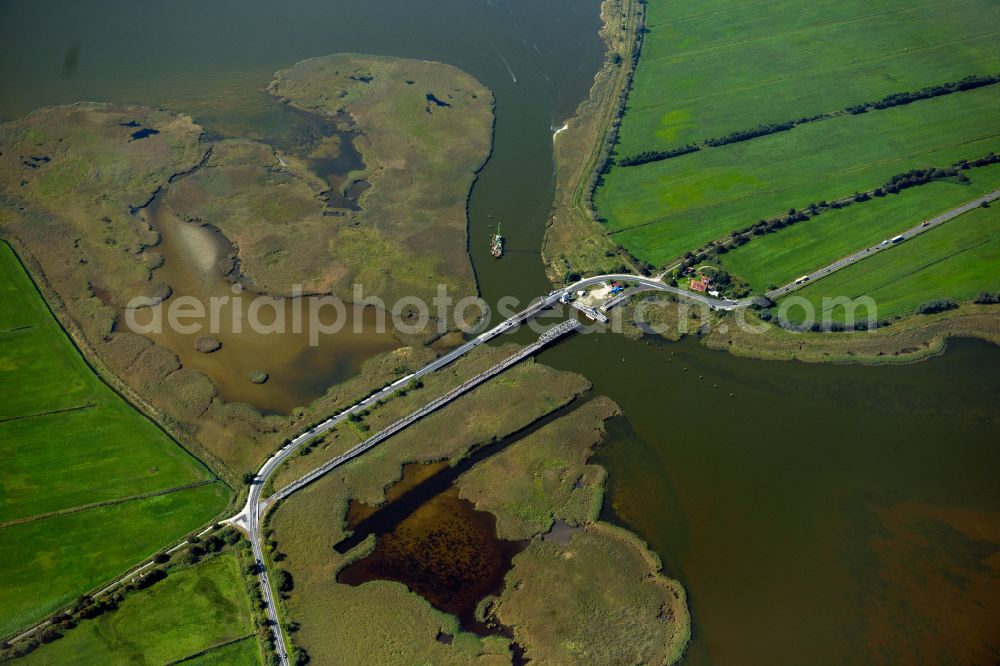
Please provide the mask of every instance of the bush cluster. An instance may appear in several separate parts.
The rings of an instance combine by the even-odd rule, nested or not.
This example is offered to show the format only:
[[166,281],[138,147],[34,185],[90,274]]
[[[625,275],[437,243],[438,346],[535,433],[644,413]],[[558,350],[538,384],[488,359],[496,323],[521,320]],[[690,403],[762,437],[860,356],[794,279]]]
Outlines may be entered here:
[[992,151],[983,157],[972,161],[964,160],[957,162],[952,165],[962,170],[967,170],[971,168],[977,168],[993,164],[1000,163],[1000,155],[998,155]]
[[916,312],[924,315],[935,314],[957,308],[958,306],[956,302],[950,299],[939,299],[921,304],[917,307]]

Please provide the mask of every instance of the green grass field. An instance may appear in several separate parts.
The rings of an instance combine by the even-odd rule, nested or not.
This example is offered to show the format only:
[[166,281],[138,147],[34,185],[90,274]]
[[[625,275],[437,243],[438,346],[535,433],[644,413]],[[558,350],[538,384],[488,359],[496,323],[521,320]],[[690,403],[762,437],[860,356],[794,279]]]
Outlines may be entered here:
[[[945,4],[918,5],[892,0],[875,6],[855,0],[815,2],[751,3],[717,0],[697,4],[652,0],[648,5],[648,29],[616,150],[618,157],[674,147],[758,126],[841,111],[844,107],[963,78],[1000,72],[1000,8],[989,0],[961,0]],[[858,115],[842,115],[777,133],[640,166],[612,168],[594,197],[596,208],[610,237],[638,258],[659,267],[731,231],[824,200],[839,199],[880,186],[893,175],[916,168],[947,166],[958,159],[973,159],[1000,149],[1000,86],[990,86]],[[758,275],[756,283],[771,281],[770,276]]]
[[[246,595],[236,559],[228,554],[205,561],[194,567],[170,575],[150,588],[130,594],[118,610],[81,622],[79,626],[67,632],[63,638],[40,648],[23,659],[25,664],[141,664],[160,665],[174,662],[234,639],[253,633],[249,601]],[[259,654],[255,638],[250,638],[208,652],[200,657],[182,662],[186,664],[259,664]]]
[[873,245],[940,213],[954,208],[1000,186],[1000,164],[966,172],[972,182],[965,185],[952,181],[939,181],[883,198],[877,198],[839,210],[830,210],[812,219],[764,236],[756,237],[749,243],[720,257],[723,265],[729,272],[746,279],[754,291],[765,291],[772,285],[781,285],[861,248]]
[[218,482],[208,485],[147,499],[127,502],[5,527],[0,532],[0,607],[3,611],[0,621],[0,632],[7,634],[68,604],[79,595],[113,578],[138,562],[208,522],[224,507],[228,498],[228,490]]
[[255,637],[248,638],[221,646],[198,656],[178,662],[184,666],[254,666],[260,663],[260,651]]
[[[823,315],[822,298],[845,296],[851,297],[870,296],[878,305],[878,319],[911,313],[922,303],[942,298],[972,299],[979,291],[1000,291],[1000,205],[995,204],[988,208],[977,208],[939,227],[816,282],[794,293],[809,300],[818,314]],[[834,308],[831,313],[832,321],[843,321],[844,308]],[[789,319],[801,318],[802,308],[796,307],[789,310]]]
[[945,166],[964,158],[974,159],[1000,147],[1000,86],[993,86],[858,116],[845,116],[799,127],[793,130],[637,167],[614,168],[596,197],[599,211],[609,220],[606,226],[617,240],[639,258],[658,266],[727,232],[814,202],[837,199],[884,184],[892,175],[918,167]]
[[[0,313],[0,452],[4,464],[0,471],[0,608],[0,634],[5,634],[44,615],[213,518],[226,506],[230,492],[202,465],[108,387],[91,370],[54,319],[8,245],[0,243],[0,290],[5,306]],[[128,500],[136,496],[162,492],[200,483],[210,484],[152,498]],[[114,505],[77,510],[88,505],[110,502]]]
[[989,0],[958,0],[946,3],[914,3],[903,0],[886,0],[875,5],[859,0],[809,2],[800,0],[778,3],[742,3],[725,0],[691,3],[674,0],[651,0],[647,6],[649,28],[621,136],[620,155],[667,148],[754,126],[839,110],[850,105],[961,78],[969,74],[1000,72],[1000,50],[997,45],[1000,17],[996,3]]

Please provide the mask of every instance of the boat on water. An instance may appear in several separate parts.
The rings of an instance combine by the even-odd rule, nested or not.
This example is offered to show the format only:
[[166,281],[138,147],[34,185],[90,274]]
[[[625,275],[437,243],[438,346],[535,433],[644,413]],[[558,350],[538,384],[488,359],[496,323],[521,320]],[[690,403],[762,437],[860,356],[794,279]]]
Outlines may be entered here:
[[491,254],[494,258],[498,258],[502,257],[504,250],[504,239],[500,233],[499,222],[495,233],[491,235],[490,244],[490,250]]

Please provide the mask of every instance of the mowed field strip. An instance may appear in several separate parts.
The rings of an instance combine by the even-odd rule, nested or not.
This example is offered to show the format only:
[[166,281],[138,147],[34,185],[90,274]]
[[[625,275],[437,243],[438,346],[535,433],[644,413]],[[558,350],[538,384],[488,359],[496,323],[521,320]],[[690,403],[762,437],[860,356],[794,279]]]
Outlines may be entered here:
[[[1000,7],[986,0],[918,5],[892,1],[875,6],[860,2],[741,3],[719,0],[695,5],[668,0],[653,0],[649,6],[649,27],[615,151],[618,157],[674,148],[771,123],[793,121],[906,92],[956,81],[970,75],[992,75],[1000,71]],[[613,167],[594,197],[605,231],[635,256],[658,267],[726,233],[816,202],[836,200],[883,185],[891,176],[917,168],[945,167],[958,160],[978,158],[1000,148],[1000,85],[990,85],[856,115],[842,114],[776,133],[637,166]]]
[[939,181],[837,210],[829,210],[811,219],[773,233],[763,235],[721,257],[723,268],[746,279],[755,292],[763,292],[774,286],[782,285],[864,247],[870,247],[942,212],[953,209],[987,192],[1000,188],[1000,164],[966,171],[971,183],[959,184],[954,179]]
[[230,491],[205,468],[98,378],[54,319],[9,246],[0,242],[0,292],[4,305],[0,316],[0,490],[0,634],[8,634],[116,575],[161,547],[210,520],[226,506]]
[[[987,208],[976,208],[947,223],[805,287],[795,293],[811,302],[818,316],[823,316],[822,301],[824,297],[846,296],[852,298],[868,295],[876,301],[878,319],[911,313],[922,303],[945,298],[972,299],[981,291],[997,291],[1000,287],[1000,206],[994,204]],[[832,321],[843,321],[843,308],[833,308]],[[796,308],[789,311],[789,318],[801,317],[801,310]],[[866,317],[862,308],[857,316]]]

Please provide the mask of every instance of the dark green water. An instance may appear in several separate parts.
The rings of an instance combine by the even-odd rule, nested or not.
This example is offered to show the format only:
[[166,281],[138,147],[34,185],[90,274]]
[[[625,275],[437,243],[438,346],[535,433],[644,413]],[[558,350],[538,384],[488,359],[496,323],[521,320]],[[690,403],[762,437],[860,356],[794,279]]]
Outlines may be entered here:
[[[611,473],[608,512],[646,538],[689,591],[695,633],[687,661],[698,664],[992,663],[1000,622],[997,544],[1000,540],[1000,409],[1000,351],[983,344],[957,342],[945,357],[901,368],[868,368],[757,362],[706,351],[692,342],[660,346],[606,336],[579,336],[543,354],[542,362],[581,372],[622,405],[628,418],[616,422],[600,457]],[[234,2],[70,2],[0,0],[0,118],[12,118],[41,105],[86,100],[148,103],[187,112],[216,133],[266,138],[286,135],[290,119],[262,93],[273,72],[305,57],[349,51],[441,60],[468,71],[494,90],[497,101],[496,148],[471,200],[471,250],[483,293],[491,302],[508,293],[524,300],[547,290],[538,253],[551,197],[551,135],[584,96],[602,59],[597,0],[494,0]],[[491,215],[501,222],[509,253],[497,263],[486,252]]]

